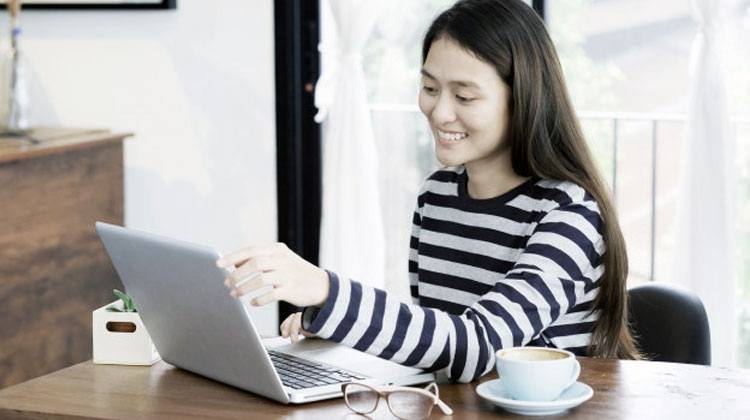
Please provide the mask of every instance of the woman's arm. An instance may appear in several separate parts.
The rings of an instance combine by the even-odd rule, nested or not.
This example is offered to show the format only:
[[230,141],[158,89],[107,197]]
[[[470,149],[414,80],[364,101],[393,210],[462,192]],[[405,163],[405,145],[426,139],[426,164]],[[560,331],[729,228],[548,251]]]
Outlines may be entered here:
[[[453,380],[469,382],[490,370],[494,364],[494,352],[501,348],[526,345],[569,309],[581,303],[585,294],[597,287],[596,281],[602,272],[601,258],[603,243],[599,230],[601,220],[597,212],[581,204],[572,204],[549,212],[538,224],[524,251],[512,269],[475,303],[460,315],[400,302],[385,292],[329,273],[330,285],[328,297],[321,308],[307,308],[303,316],[303,328],[317,335],[402,364],[434,370],[445,368]],[[473,270],[483,270],[478,267],[468,267]]]
[[[421,208],[418,204],[413,214],[413,219],[410,243],[408,270],[410,290],[410,294],[412,298],[412,303],[418,305],[419,303],[418,280],[418,251],[419,235],[421,227]],[[301,312],[290,314],[280,325],[280,330],[281,336],[285,338],[289,337],[292,342],[296,343],[299,339],[300,334],[310,337],[314,337],[315,335],[303,329],[301,319]]]
[[409,243],[410,244],[408,265],[409,287],[413,305],[414,304],[419,304],[418,279],[418,246],[421,227],[421,206],[418,204],[413,214],[412,229],[411,235]]

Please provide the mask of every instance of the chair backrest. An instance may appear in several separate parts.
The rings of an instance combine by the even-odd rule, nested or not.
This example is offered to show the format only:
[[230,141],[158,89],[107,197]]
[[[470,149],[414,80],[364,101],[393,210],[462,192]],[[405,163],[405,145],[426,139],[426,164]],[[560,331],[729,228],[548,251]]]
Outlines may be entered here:
[[710,336],[709,324],[703,304],[697,295],[670,285],[659,283],[650,283],[629,288],[629,317],[632,331],[643,355],[650,360],[707,365],[711,363]]

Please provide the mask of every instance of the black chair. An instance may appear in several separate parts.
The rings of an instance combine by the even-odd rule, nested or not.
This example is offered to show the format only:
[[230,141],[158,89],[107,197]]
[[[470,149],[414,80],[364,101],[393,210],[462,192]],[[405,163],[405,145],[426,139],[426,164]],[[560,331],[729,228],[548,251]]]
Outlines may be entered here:
[[633,334],[644,357],[649,360],[707,365],[711,363],[710,332],[707,316],[701,300],[693,293],[662,283],[651,283],[629,288],[629,318]]

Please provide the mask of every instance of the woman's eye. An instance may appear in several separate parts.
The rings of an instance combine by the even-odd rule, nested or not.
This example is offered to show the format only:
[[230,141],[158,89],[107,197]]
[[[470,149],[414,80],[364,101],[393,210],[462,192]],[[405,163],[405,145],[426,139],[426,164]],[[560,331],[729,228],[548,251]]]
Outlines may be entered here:
[[423,90],[427,93],[429,94],[433,94],[436,93],[436,89],[432,87],[428,86],[423,86]]
[[473,100],[473,98],[469,98],[458,95],[456,95],[456,99],[461,102],[469,102]]

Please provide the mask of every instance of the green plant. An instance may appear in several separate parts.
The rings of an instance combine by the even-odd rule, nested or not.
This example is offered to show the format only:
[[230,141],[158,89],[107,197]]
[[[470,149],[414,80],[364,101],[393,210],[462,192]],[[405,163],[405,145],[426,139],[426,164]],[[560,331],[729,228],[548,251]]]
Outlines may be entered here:
[[130,296],[116,289],[113,289],[113,293],[123,302],[123,310],[115,306],[111,306],[107,307],[107,311],[114,312],[137,312],[137,311]]

